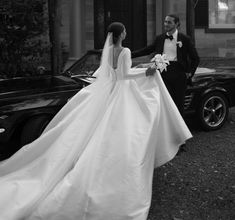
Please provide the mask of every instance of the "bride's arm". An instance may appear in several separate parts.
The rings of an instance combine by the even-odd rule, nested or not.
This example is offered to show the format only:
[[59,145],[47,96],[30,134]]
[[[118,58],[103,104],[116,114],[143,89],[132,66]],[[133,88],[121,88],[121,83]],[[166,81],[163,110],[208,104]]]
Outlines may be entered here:
[[122,67],[124,79],[134,79],[143,77],[147,77],[146,76],[145,70],[139,71],[141,72],[134,73],[130,73],[131,69],[132,62],[131,59],[131,53],[129,49],[126,49],[125,53],[123,55],[123,65]]

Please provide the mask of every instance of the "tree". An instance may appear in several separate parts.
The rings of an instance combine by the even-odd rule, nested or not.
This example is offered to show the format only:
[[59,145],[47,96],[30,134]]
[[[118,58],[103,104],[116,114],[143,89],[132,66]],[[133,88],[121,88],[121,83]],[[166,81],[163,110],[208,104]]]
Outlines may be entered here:
[[30,74],[34,73],[38,63],[37,61],[46,53],[47,53],[48,47],[47,43],[39,36],[41,36],[46,33],[47,27],[45,20],[44,10],[44,6],[45,2],[44,0],[1,0],[0,5],[0,71],[2,76],[9,77],[13,77],[24,74]]

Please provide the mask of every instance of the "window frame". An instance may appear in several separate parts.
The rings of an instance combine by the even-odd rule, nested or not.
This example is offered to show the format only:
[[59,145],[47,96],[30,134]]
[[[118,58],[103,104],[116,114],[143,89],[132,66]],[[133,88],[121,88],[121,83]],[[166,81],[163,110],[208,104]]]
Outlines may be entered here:
[[[195,22],[195,27],[196,29],[200,29],[204,28],[206,33],[235,33],[235,27],[233,28],[213,28],[209,27],[209,0],[202,0],[207,2],[203,4],[206,4],[207,10],[207,15],[206,22],[204,22],[204,25],[196,25],[196,24]],[[201,0],[197,0],[199,1]],[[196,14],[196,11],[195,12]]]

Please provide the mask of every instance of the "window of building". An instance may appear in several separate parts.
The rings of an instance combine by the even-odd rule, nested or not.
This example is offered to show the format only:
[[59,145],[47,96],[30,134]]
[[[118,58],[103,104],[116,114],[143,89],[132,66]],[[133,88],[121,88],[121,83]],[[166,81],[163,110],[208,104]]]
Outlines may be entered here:
[[206,28],[207,33],[208,32],[235,32],[235,0],[198,0],[196,1],[195,12],[195,27],[198,28]]
[[209,0],[209,28],[215,28],[224,29],[231,28],[235,28],[235,1],[233,0]]

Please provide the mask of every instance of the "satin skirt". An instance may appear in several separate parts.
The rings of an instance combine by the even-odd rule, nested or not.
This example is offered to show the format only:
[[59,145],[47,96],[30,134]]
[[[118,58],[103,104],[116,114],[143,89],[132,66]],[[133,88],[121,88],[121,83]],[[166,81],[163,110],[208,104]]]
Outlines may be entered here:
[[[146,220],[151,202],[152,188],[152,180],[154,168],[161,166],[171,160],[176,154],[180,145],[192,136],[180,115],[168,92],[159,73],[154,76],[132,80],[98,80],[80,91],[65,105],[53,119],[39,138],[30,144],[25,146],[10,158],[0,164],[0,220],[117,220]],[[145,71],[145,69],[133,69],[132,72]]]

